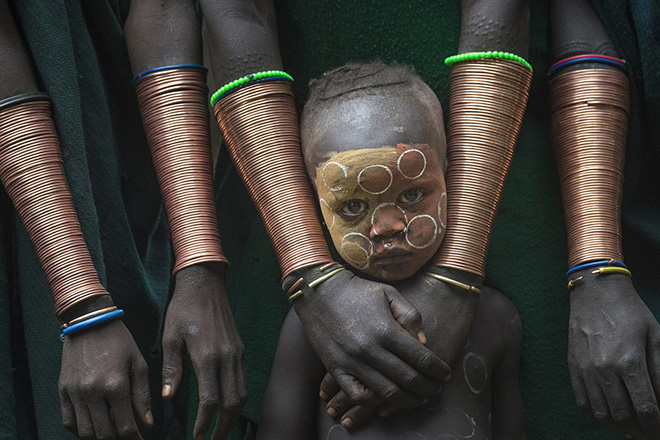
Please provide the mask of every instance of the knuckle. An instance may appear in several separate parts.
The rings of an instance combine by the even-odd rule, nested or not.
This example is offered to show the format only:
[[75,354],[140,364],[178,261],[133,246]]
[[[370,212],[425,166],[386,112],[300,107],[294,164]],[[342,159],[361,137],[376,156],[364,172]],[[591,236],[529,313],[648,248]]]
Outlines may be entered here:
[[117,427],[117,431],[119,435],[120,438],[125,438],[134,437],[138,433],[136,425],[127,423],[123,423],[118,426]]
[[422,317],[420,312],[416,309],[412,308],[410,308],[401,319],[401,324],[406,325],[410,325],[421,321]]
[[606,410],[598,408],[600,409],[594,409],[593,412],[593,417],[597,420],[601,422],[607,421],[609,417],[609,413]]
[[659,408],[657,404],[653,402],[645,402],[640,404],[637,410],[637,416],[642,420],[646,421],[660,418],[660,412]]
[[616,408],[612,410],[612,419],[617,422],[627,422],[632,420],[633,416],[631,412],[626,408]]
[[162,375],[165,377],[174,377],[177,375],[178,369],[173,365],[169,364],[165,364],[162,369]]
[[219,399],[217,394],[213,393],[203,393],[200,399],[199,405],[203,408],[208,409],[214,409],[218,407],[219,403]]
[[242,408],[244,404],[244,401],[238,393],[232,393],[227,396],[223,400],[221,404],[221,410],[223,410],[232,413],[239,412]]
[[622,374],[629,374],[633,373],[638,369],[640,361],[637,356],[628,354],[621,357],[618,361],[616,367],[616,371]]
[[382,396],[385,401],[391,401],[395,399],[400,395],[399,390],[397,387],[393,386],[387,386],[382,389]]

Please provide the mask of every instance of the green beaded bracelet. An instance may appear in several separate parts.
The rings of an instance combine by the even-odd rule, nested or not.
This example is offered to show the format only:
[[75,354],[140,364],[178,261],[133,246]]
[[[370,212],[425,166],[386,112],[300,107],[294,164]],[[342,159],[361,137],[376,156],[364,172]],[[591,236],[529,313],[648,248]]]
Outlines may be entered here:
[[445,63],[448,67],[457,62],[480,59],[494,58],[511,60],[521,64],[533,71],[532,66],[523,58],[510,52],[492,51],[482,52],[473,52],[460,54],[448,57],[445,59]]
[[232,81],[224,85],[213,94],[210,101],[212,107],[216,102],[227,94],[242,86],[265,80],[278,79],[286,79],[292,81],[294,81],[292,76],[283,71],[277,70],[268,70],[247,75]]

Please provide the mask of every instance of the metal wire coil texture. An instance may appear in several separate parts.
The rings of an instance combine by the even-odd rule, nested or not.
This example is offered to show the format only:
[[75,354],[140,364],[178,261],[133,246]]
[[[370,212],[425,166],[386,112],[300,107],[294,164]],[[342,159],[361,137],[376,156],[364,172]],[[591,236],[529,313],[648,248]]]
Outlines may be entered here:
[[568,232],[569,268],[587,261],[602,259],[612,259],[623,261],[621,246],[621,206],[625,149],[629,111],[629,82],[625,74],[619,71],[606,69],[584,69],[557,75],[550,83],[552,133],[560,177]]
[[75,211],[72,197],[65,174],[59,142],[51,115],[49,101],[33,101],[18,104],[0,111],[0,177],[17,211],[33,245],[53,295],[55,306],[55,313],[59,315],[78,302],[107,292],[101,284],[87,248]]
[[174,268],[174,273],[186,267],[205,262],[217,262],[228,263],[222,251],[213,194],[212,165],[207,98],[206,73],[202,69],[181,68],[153,72],[138,79],[136,85],[139,106],[167,214],[176,261]]
[[453,65],[450,80],[449,120],[447,133],[448,147],[448,166],[446,179],[447,193],[447,226],[445,238],[434,260],[435,265],[455,268],[484,276],[486,259],[493,223],[507,174],[509,170],[528,98],[532,75],[531,71],[519,63],[510,60],[494,59],[462,61]]
[[241,89],[216,102],[214,111],[217,122],[236,167],[262,218],[272,243],[282,271],[283,279],[297,269],[333,261],[323,235],[302,157],[297,116],[292,89],[288,81],[268,81]]

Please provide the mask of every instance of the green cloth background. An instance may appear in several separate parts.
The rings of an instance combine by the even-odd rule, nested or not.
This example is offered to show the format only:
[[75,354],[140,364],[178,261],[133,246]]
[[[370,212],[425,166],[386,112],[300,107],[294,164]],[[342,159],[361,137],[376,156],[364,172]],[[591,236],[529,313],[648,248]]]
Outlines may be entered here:
[[[189,438],[193,416],[187,418],[185,388],[179,401],[159,404],[159,331],[170,288],[171,251],[161,201],[139,119],[121,27],[126,11],[126,1],[16,0],[17,21],[31,50],[42,89],[51,95],[67,173],[85,237],[102,280],[126,314],[125,319],[151,367],[154,408],[159,421],[150,438]],[[575,404],[566,365],[568,302],[564,276],[567,251],[558,180],[550,142],[547,94],[548,40],[548,0],[532,1],[532,31],[529,62],[535,67],[530,102],[495,227],[487,266],[487,282],[513,299],[523,320],[524,350],[521,379],[528,439],[616,439],[584,415]],[[285,69],[294,76],[297,96],[303,100],[308,80],[347,62],[379,59],[412,65],[447,106],[449,69],[443,65],[444,58],[457,52],[460,18],[459,1],[276,0],[281,48]],[[57,387],[61,349],[49,291],[35,255],[4,194],[0,195],[0,439],[66,439],[72,437],[61,427]],[[660,296],[654,293],[654,265],[660,249],[657,155],[660,150],[660,60],[660,5],[642,0],[595,0],[598,9],[614,43],[629,64],[634,96],[627,160],[624,211],[624,253],[634,274],[634,283],[656,314],[660,312]],[[280,325],[289,307],[279,286],[279,270],[263,227],[224,150],[220,150],[216,172],[217,202],[224,248],[232,264],[227,281],[235,316],[246,347],[250,399],[234,438],[253,438],[262,393],[266,385]]]

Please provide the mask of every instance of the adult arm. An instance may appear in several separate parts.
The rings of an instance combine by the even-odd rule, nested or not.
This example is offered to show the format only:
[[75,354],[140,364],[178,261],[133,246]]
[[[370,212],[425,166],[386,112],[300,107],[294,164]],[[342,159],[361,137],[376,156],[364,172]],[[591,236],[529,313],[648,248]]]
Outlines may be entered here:
[[[224,439],[237,422],[247,397],[244,351],[230,308],[225,288],[226,260],[222,254],[213,198],[211,153],[207,94],[202,58],[201,23],[192,0],[133,0],[124,30],[133,73],[140,76],[135,83],[144,124],[166,207],[176,258],[174,292],[167,309],[163,337],[162,397],[170,398],[176,393],[182,377],[184,356],[189,355],[198,380],[199,405],[193,432],[193,438],[204,438],[217,412],[213,439]],[[181,136],[180,125],[184,126],[185,134]]]
[[[349,378],[356,377],[386,399],[407,407],[420,402],[430,390],[437,389],[448,373],[448,367],[396,322],[393,313],[405,316],[414,335],[421,329],[419,314],[395,289],[379,283],[358,279],[345,269],[292,302],[310,342],[326,367],[355,399],[360,399],[360,392]],[[332,261],[315,212],[313,199],[300,152],[298,123],[292,96],[283,85],[271,81],[252,85],[232,93],[215,104],[216,116],[229,150],[261,214],[281,265],[285,280],[307,279],[318,274],[320,266]],[[282,68],[277,41],[274,9],[271,1],[203,0],[200,4],[211,38],[213,74],[217,84],[221,85],[249,74]],[[279,106],[268,113],[272,119],[265,122],[260,116],[263,108],[271,104]],[[257,119],[268,127],[278,127],[277,131],[255,129],[252,125]],[[242,114],[241,122],[230,116],[228,106],[234,116],[244,112],[249,104],[252,111]],[[263,90],[264,98],[253,97]],[[266,91],[278,87],[277,93]],[[244,105],[234,105],[242,99]],[[298,181],[297,185],[282,185]]]
[[[612,431],[637,438],[656,438],[660,428],[658,401],[660,394],[660,326],[636,292],[630,278],[622,274],[601,275],[592,273],[596,267],[571,272],[569,279],[576,280],[570,295],[570,312],[568,361],[571,378],[578,405]],[[590,262],[614,259],[622,261],[620,215],[622,179],[627,122],[628,81],[623,71],[605,62],[585,62],[566,67],[553,74],[550,86],[554,102],[569,95],[562,91],[561,83],[570,84],[592,102],[602,104],[587,107],[592,110],[572,124],[562,111],[573,111],[568,107],[553,109],[553,123],[569,238],[569,268]],[[589,1],[556,0],[552,3],[551,20],[553,61],[558,62],[571,57],[590,54],[619,57]],[[586,122],[609,129],[606,139],[588,130]],[[594,155],[588,153],[589,148],[599,157],[608,157],[608,163],[594,173]],[[576,166],[583,170],[579,175],[585,184],[570,176]],[[597,205],[606,207],[595,216],[586,215]],[[603,101],[596,95],[601,92],[619,98]],[[573,133],[572,137],[558,137],[563,132]],[[576,159],[575,153],[580,151],[582,159]],[[580,202],[574,202],[576,195]]]
[[[30,57],[15,26],[7,1],[0,2],[0,58],[5,66],[0,73],[0,100],[14,100],[12,105],[2,105],[0,117],[3,121],[0,136],[1,177],[35,248],[55,298],[57,317],[63,323],[91,312],[113,306],[112,298],[100,284],[84,242],[73,206],[71,193],[66,182],[55,128],[47,108],[33,106],[48,102],[39,94],[33,101],[25,100],[39,91],[32,71]],[[64,338],[59,386],[63,423],[72,433],[83,438],[108,438],[112,436],[129,439],[140,438],[133,414],[133,409],[146,425],[152,424],[146,364],[130,333],[120,320],[116,320]],[[25,170],[25,158],[36,153],[37,159],[30,163],[32,170],[43,170],[38,180]],[[28,109],[31,116],[38,115],[39,126],[35,126],[35,118],[11,117],[12,112],[21,108]],[[23,142],[10,142],[11,133],[17,127],[26,133]],[[86,293],[75,292],[81,284],[90,290]],[[48,154],[49,160],[42,158]]]

